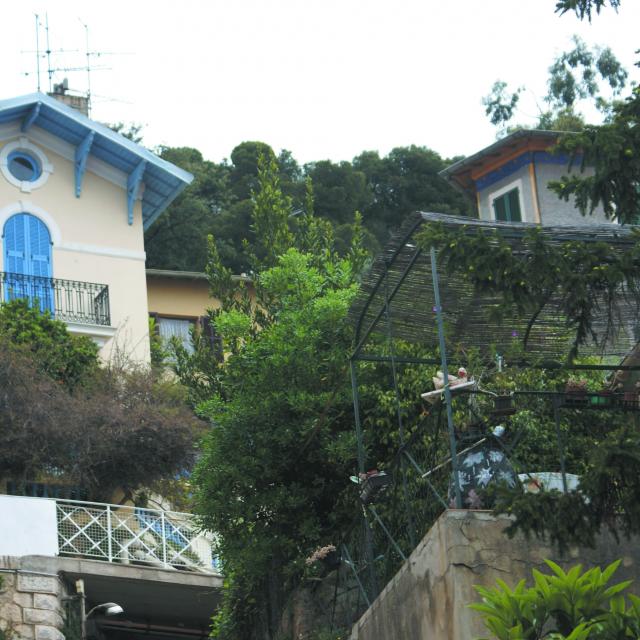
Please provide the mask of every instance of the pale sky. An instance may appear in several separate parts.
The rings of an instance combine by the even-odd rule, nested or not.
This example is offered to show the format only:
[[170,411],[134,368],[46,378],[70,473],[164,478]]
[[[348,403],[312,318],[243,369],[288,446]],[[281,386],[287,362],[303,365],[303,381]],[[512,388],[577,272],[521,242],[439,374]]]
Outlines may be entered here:
[[[196,146],[207,159],[219,161],[243,140],[263,140],[277,151],[286,147],[302,163],[318,159],[349,160],[364,150],[377,150],[383,155],[396,146],[415,144],[428,146],[446,157],[472,153],[494,141],[496,132],[486,118],[481,101],[497,78],[530,88],[518,119],[531,122],[545,90],[546,71],[554,56],[569,47],[572,34],[577,34],[590,44],[609,45],[637,80],[634,51],[640,47],[640,1],[623,0],[619,14],[607,9],[589,25],[568,14],[561,18],[554,14],[554,0],[110,0],[39,0],[3,4],[3,35],[0,41],[2,99],[36,91],[36,62],[35,49],[35,16],[39,13],[42,24],[48,12],[51,49],[78,49],[78,53],[52,54],[52,67],[80,67],[86,64],[84,23],[89,26],[90,50],[123,54],[92,57],[93,65],[111,68],[92,72],[93,118],[107,122],[122,121],[143,123],[145,145]],[[87,81],[85,72],[56,72],[54,82],[68,75],[70,88],[86,91]],[[47,61],[41,60],[42,91],[48,90]],[[45,50],[45,31],[40,29],[40,47]]]

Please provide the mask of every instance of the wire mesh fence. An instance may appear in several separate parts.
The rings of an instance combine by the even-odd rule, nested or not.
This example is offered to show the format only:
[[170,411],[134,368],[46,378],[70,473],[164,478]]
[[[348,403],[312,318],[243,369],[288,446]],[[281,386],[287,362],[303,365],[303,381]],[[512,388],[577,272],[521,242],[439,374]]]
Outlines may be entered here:
[[134,563],[211,572],[219,568],[213,539],[199,530],[190,514],[134,507],[75,501],[57,501],[57,519],[59,551],[61,555],[78,556],[125,564]]

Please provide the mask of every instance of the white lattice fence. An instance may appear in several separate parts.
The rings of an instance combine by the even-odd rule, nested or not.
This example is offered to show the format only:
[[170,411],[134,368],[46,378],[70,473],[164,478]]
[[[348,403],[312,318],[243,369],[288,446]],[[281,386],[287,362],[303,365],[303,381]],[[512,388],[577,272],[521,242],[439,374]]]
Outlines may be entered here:
[[57,513],[59,548],[59,554],[86,557],[112,562],[129,563],[134,562],[165,567],[185,568],[201,571],[213,571],[217,569],[217,560],[213,552],[212,538],[198,531],[190,514],[105,504],[74,501],[57,501]]

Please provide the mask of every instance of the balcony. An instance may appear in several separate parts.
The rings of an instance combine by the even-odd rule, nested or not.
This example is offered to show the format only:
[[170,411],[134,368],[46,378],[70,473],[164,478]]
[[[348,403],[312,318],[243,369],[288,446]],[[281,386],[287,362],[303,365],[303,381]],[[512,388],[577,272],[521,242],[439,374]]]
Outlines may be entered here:
[[0,530],[0,555],[50,555],[96,560],[115,564],[144,566],[172,570],[182,570],[216,574],[220,573],[213,535],[200,531],[192,514],[160,510],[74,500],[60,500],[2,495],[0,499],[0,522],[12,522],[11,533],[4,538]]
[[111,322],[108,285],[54,278],[48,278],[14,273],[0,272],[0,301],[7,301],[26,298],[30,300],[36,301],[42,311],[48,311],[57,319],[69,323],[80,325],[93,325],[109,327]]

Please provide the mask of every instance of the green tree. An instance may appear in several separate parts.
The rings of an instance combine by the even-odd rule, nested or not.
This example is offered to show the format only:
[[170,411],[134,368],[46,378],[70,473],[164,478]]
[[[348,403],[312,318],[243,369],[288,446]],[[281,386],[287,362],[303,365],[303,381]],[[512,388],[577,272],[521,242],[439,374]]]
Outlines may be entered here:
[[114,489],[119,486],[131,492],[161,480],[172,480],[176,473],[192,466],[195,455],[195,443],[202,430],[202,423],[195,419],[187,404],[184,390],[174,382],[157,379],[152,371],[111,369],[98,367],[97,347],[89,338],[70,335],[64,324],[31,307],[22,299],[0,305],[0,476],[19,482],[38,480],[81,486],[93,500],[110,500]]
[[224,164],[218,164],[204,160],[200,152],[192,148],[173,148],[165,147],[160,149],[160,157],[194,174],[194,180],[145,233],[145,243],[147,254],[147,267],[192,271],[203,271],[206,263],[207,255],[206,237],[216,229],[222,211],[229,206],[228,184],[230,169]]
[[116,122],[118,123],[108,124],[109,128],[135,143],[141,144],[143,138],[142,132],[144,125],[140,123],[132,123]]
[[289,228],[289,218],[292,213],[292,205],[291,198],[283,193],[280,187],[279,168],[275,157],[261,154],[258,157],[258,179],[256,188],[252,190],[253,207],[251,221],[252,243],[252,250],[255,257],[253,267],[257,270],[267,266],[274,266],[279,256],[283,254],[292,243],[293,238]]
[[621,0],[557,0],[556,7],[556,12],[563,14],[569,11],[574,11],[580,20],[586,18],[591,21],[593,11],[599,14],[602,9],[608,5],[613,9],[617,10],[621,4]]
[[25,299],[17,299],[0,305],[0,339],[10,342],[14,347],[30,354],[40,371],[54,380],[63,384],[69,389],[92,382],[98,368],[98,347],[88,336],[71,336],[63,322],[56,320],[48,313],[42,313]]
[[395,148],[386,156],[381,158],[377,152],[365,152],[354,159],[353,165],[366,176],[368,186],[373,195],[373,200],[362,209],[365,228],[374,234],[380,245],[385,245],[391,232],[400,226],[408,214],[420,210],[465,215],[470,214],[470,206],[463,196],[438,175],[451,161],[444,160],[438,153],[425,147],[412,146]]
[[[596,207],[601,206],[607,217],[617,219],[620,223],[637,224],[640,211],[640,105],[640,88],[635,87],[624,103],[615,107],[611,122],[600,126],[588,126],[578,135],[562,137],[558,145],[560,149],[571,154],[574,163],[582,171],[563,176],[560,180],[551,183],[550,187],[563,199],[574,198],[576,205],[584,215],[592,213]],[[583,170],[588,166],[594,169],[593,175],[584,175]]]
[[[606,118],[611,115],[614,100],[625,87],[628,75],[609,47],[596,47],[590,48],[578,37],[574,36],[572,49],[560,54],[548,69],[547,92],[544,99],[548,109],[540,109],[539,120],[534,128],[571,131],[580,131],[584,126],[584,119],[578,110],[578,105],[588,101],[594,104]],[[524,86],[509,93],[506,82],[496,80],[490,94],[482,98],[486,114],[494,126],[507,125],[515,115]],[[611,95],[608,99],[602,85],[607,85]],[[517,125],[506,129],[507,132],[522,127]]]
[[[603,125],[586,127],[580,134],[560,139],[559,149],[570,153],[582,172],[586,166],[594,168],[594,174],[589,176],[572,174],[564,176],[549,186],[563,199],[574,198],[576,205],[585,216],[601,205],[608,218],[615,218],[622,223],[637,223],[640,210],[640,105],[640,87],[635,86],[623,102],[613,105],[610,120]],[[607,4],[606,0],[566,0],[558,3],[558,8],[562,13],[573,8],[581,19],[587,18],[591,20],[593,8],[598,13]],[[620,0],[609,0],[609,4],[616,10],[620,5]]]

